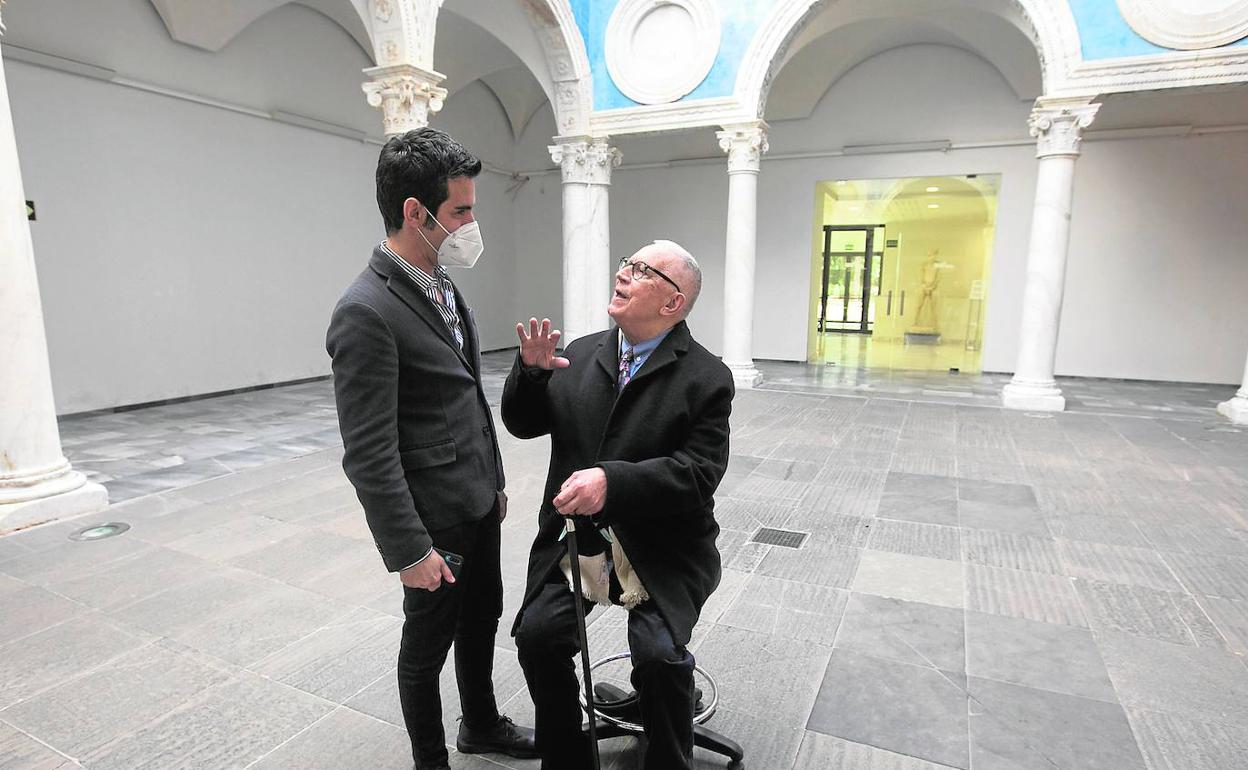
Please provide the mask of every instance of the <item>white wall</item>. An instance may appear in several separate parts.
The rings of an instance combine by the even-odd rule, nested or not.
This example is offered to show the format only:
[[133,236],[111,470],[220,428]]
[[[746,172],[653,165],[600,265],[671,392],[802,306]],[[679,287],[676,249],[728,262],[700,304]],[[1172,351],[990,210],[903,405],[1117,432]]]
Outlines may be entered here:
[[[62,414],[328,374],[323,342],[329,312],[344,287],[365,265],[372,246],[384,235],[372,184],[378,146],[5,59],[25,189],[39,210],[32,227],[58,412]],[[380,114],[364,103],[360,70],[371,63],[351,38],[325,17],[300,5],[285,6],[263,18],[217,55],[171,42],[147,0],[110,4],[108,10],[61,0],[6,7],[9,43],[113,68],[127,77],[264,110],[284,110],[380,133]],[[514,298],[510,208],[502,175],[484,174],[478,181],[478,204],[488,251],[476,271],[455,275],[478,315],[485,349],[511,345]],[[512,141],[496,100],[479,85],[464,89],[435,121],[495,165],[507,163]],[[72,17],[76,24],[56,25],[48,20]]]

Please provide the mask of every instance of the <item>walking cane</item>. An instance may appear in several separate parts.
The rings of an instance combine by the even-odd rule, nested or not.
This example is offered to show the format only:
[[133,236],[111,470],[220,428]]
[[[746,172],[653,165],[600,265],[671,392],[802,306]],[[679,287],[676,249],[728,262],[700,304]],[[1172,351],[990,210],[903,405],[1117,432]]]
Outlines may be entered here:
[[570,562],[570,570],[572,578],[572,588],[574,595],[574,612],[581,652],[586,709],[588,718],[593,770],[601,770],[598,744],[596,734],[596,721],[588,646],[586,625],[582,602],[582,589],[578,549],[575,533],[574,516],[566,516],[565,521],[566,539]]

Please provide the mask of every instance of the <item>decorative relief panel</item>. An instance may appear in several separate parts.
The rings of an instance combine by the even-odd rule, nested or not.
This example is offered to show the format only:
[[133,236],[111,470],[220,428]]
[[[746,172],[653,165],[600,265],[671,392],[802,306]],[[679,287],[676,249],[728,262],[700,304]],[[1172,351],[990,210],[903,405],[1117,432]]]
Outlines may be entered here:
[[1219,47],[1248,37],[1248,0],[1117,0],[1118,8],[1129,25],[1143,38],[1162,47],[1180,50],[1199,50]]
[[611,15],[606,29],[605,50],[607,69],[613,81],[623,94],[636,102],[649,105],[671,103],[686,95],[704,80],[714,64],[720,48],[721,22],[715,0],[621,0]]

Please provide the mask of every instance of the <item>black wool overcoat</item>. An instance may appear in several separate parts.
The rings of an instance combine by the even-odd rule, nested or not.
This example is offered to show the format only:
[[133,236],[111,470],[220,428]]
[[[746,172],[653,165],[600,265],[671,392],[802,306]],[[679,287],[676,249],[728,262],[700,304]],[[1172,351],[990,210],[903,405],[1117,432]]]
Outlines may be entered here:
[[[619,334],[618,328],[577,339],[563,353],[572,366],[552,372],[523,368],[518,357],[506,382],[502,402],[502,418],[508,430],[520,439],[551,435],[551,455],[536,536],[530,553],[526,591],[521,614],[556,568],[566,546],[559,538],[564,524],[551,503],[564,480],[575,471],[597,466],[605,471],[607,482],[605,505],[598,521],[611,527],[678,643],[687,644],[703,604],[720,581],[721,565],[715,542],[719,529],[713,514],[713,495],[726,470],[729,457],[729,419],[735,386],[728,368],[694,340],[683,321],[670,332],[617,397]],[[576,529],[581,553],[600,553],[606,544],[591,526]]]

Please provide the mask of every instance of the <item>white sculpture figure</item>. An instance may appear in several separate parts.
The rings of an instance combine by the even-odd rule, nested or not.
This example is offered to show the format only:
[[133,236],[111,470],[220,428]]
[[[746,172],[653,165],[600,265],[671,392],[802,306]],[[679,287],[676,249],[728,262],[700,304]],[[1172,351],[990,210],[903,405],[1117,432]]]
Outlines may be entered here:
[[938,260],[939,250],[934,248],[929,252],[927,260],[922,264],[921,289],[922,293],[915,315],[915,321],[909,332],[920,334],[938,334],[938,323],[935,294],[939,281],[939,271],[946,265]]

